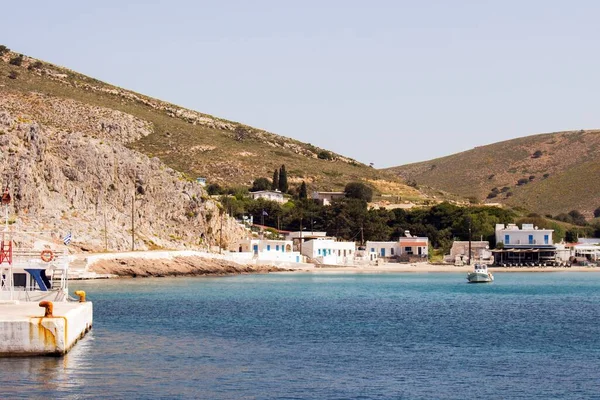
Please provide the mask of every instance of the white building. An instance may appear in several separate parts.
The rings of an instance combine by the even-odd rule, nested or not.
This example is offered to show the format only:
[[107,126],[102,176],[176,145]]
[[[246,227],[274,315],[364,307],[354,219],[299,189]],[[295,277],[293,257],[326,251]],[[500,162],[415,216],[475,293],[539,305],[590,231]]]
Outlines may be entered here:
[[241,258],[252,259],[250,258],[266,261],[302,262],[302,257],[298,251],[293,251],[293,244],[291,240],[250,239],[243,239],[229,247],[230,252],[240,253],[244,256]]
[[540,229],[532,224],[523,224],[521,229],[515,224],[496,224],[495,232],[497,247],[501,246],[503,248],[493,250],[495,263],[501,265],[552,265],[561,261],[557,256],[557,248],[553,245],[552,229]]
[[202,177],[197,177],[196,180],[197,183],[204,187],[206,186],[206,178]]
[[553,231],[552,229],[540,229],[532,224],[523,224],[521,229],[515,224],[508,224],[505,228],[505,224],[496,224],[496,243],[503,243],[504,247],[518,245],[553,245],[552,235]]
[[250,196],[254,199],[258,199],[261,198],[272,201],[277,202],[282,204],[287,202],[287,200],[284,196],[283,193],[277,190],[273,191],[269,190],[266,190],[262,191],[250,192]]
[[373,260],[376,258],[399,258],[408,259],[421,257],[425,259],[428,255],[428,238],[411,236],[407,230],[405,233],[406,237],[402,237],[397,241],[366,241],[366,251],[369,255],[369,259]]
[[330,205],[334,200],[338,199],[345,198],[345,192],[321,192],[315,191],[312,195],[312,200],[316,200],[322,204],[323,205]]
[[354,242],[335,241],[333,238],[319,238],[306,241],[307,242],[302,243],[301,250],[302,254],[309,257],[309,261],[313,260],[321,264],[334,265],[339,265],[352,264],[355,257],[356,247]]

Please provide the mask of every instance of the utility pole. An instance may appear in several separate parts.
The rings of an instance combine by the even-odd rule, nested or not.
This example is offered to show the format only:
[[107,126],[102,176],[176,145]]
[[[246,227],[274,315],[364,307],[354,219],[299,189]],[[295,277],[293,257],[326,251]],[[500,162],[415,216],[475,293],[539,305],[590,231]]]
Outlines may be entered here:
[[361,226],[360,230],[361,234],[361,246],[364,246],[364,234],[363,230],[364,230],[362,223]]
[[132,252],[135,251],[134,239],[135,235],[135,226],[134,222],[135,222],[134,216],[135,208],[135,190],[134,193],[132,197],[132,205],[131,222],[132,226],[131,231],[132,229],[131,246],[131,250]]
[[108,247],[107,234],[107,227],[106,214],[106,210],[104,210],[104,238],[105,246],[105,250],[106,252]]
[[468,264],[470,267],[471,263],[471,239],[472,241],[471,234],[471,220],[469,217],[469,225],[468,230],[469,234],[468,253]]
[[300,220],[300,251],[302,257],[302,251],[303,237],[302,219],[302,215],[301,213]]
[[222,246],[223,240],[222,242],[223,226],[223,212],[224,211],[220,210],[220,230],[219,249],[219,254],[222,254]]

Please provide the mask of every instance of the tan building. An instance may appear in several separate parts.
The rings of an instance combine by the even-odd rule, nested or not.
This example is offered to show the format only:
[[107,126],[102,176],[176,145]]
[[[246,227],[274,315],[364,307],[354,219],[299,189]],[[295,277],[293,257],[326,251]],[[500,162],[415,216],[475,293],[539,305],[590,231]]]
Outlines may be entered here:
[[[489,241],[471,241],[471,264],[478,263],[493,264],[493,257],[489,247]],[[468,263],[469,241],[454,241],[451,249],[450,250],[450,254],[444,257],[446,262],[453,263],[456,265],[465,265]]]

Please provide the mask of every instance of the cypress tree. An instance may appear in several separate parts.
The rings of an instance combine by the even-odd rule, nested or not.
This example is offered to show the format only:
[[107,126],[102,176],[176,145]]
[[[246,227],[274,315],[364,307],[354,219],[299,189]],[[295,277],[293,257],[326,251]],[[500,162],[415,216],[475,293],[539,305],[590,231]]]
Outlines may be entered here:
[[274,190],[279,189],[279,172],[277,168],[274,171],[271,186],[271,190]]
[[307,199],[308,195],[307,194],[307,187],[304,181],[302,181],[299,191],[299,199]]
[[282,193],[286,193],[288,190],[287,173],[285,167],[285,165],[282,165],[279,171],[279,189]]

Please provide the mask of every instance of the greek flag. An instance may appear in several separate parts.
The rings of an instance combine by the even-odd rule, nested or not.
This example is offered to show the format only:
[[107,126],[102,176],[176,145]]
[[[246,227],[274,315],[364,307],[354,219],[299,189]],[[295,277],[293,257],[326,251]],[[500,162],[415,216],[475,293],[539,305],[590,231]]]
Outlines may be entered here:
[[69,245],[72,239],[72,235],[70,231],[63,239],[63,241],[65,245]]

